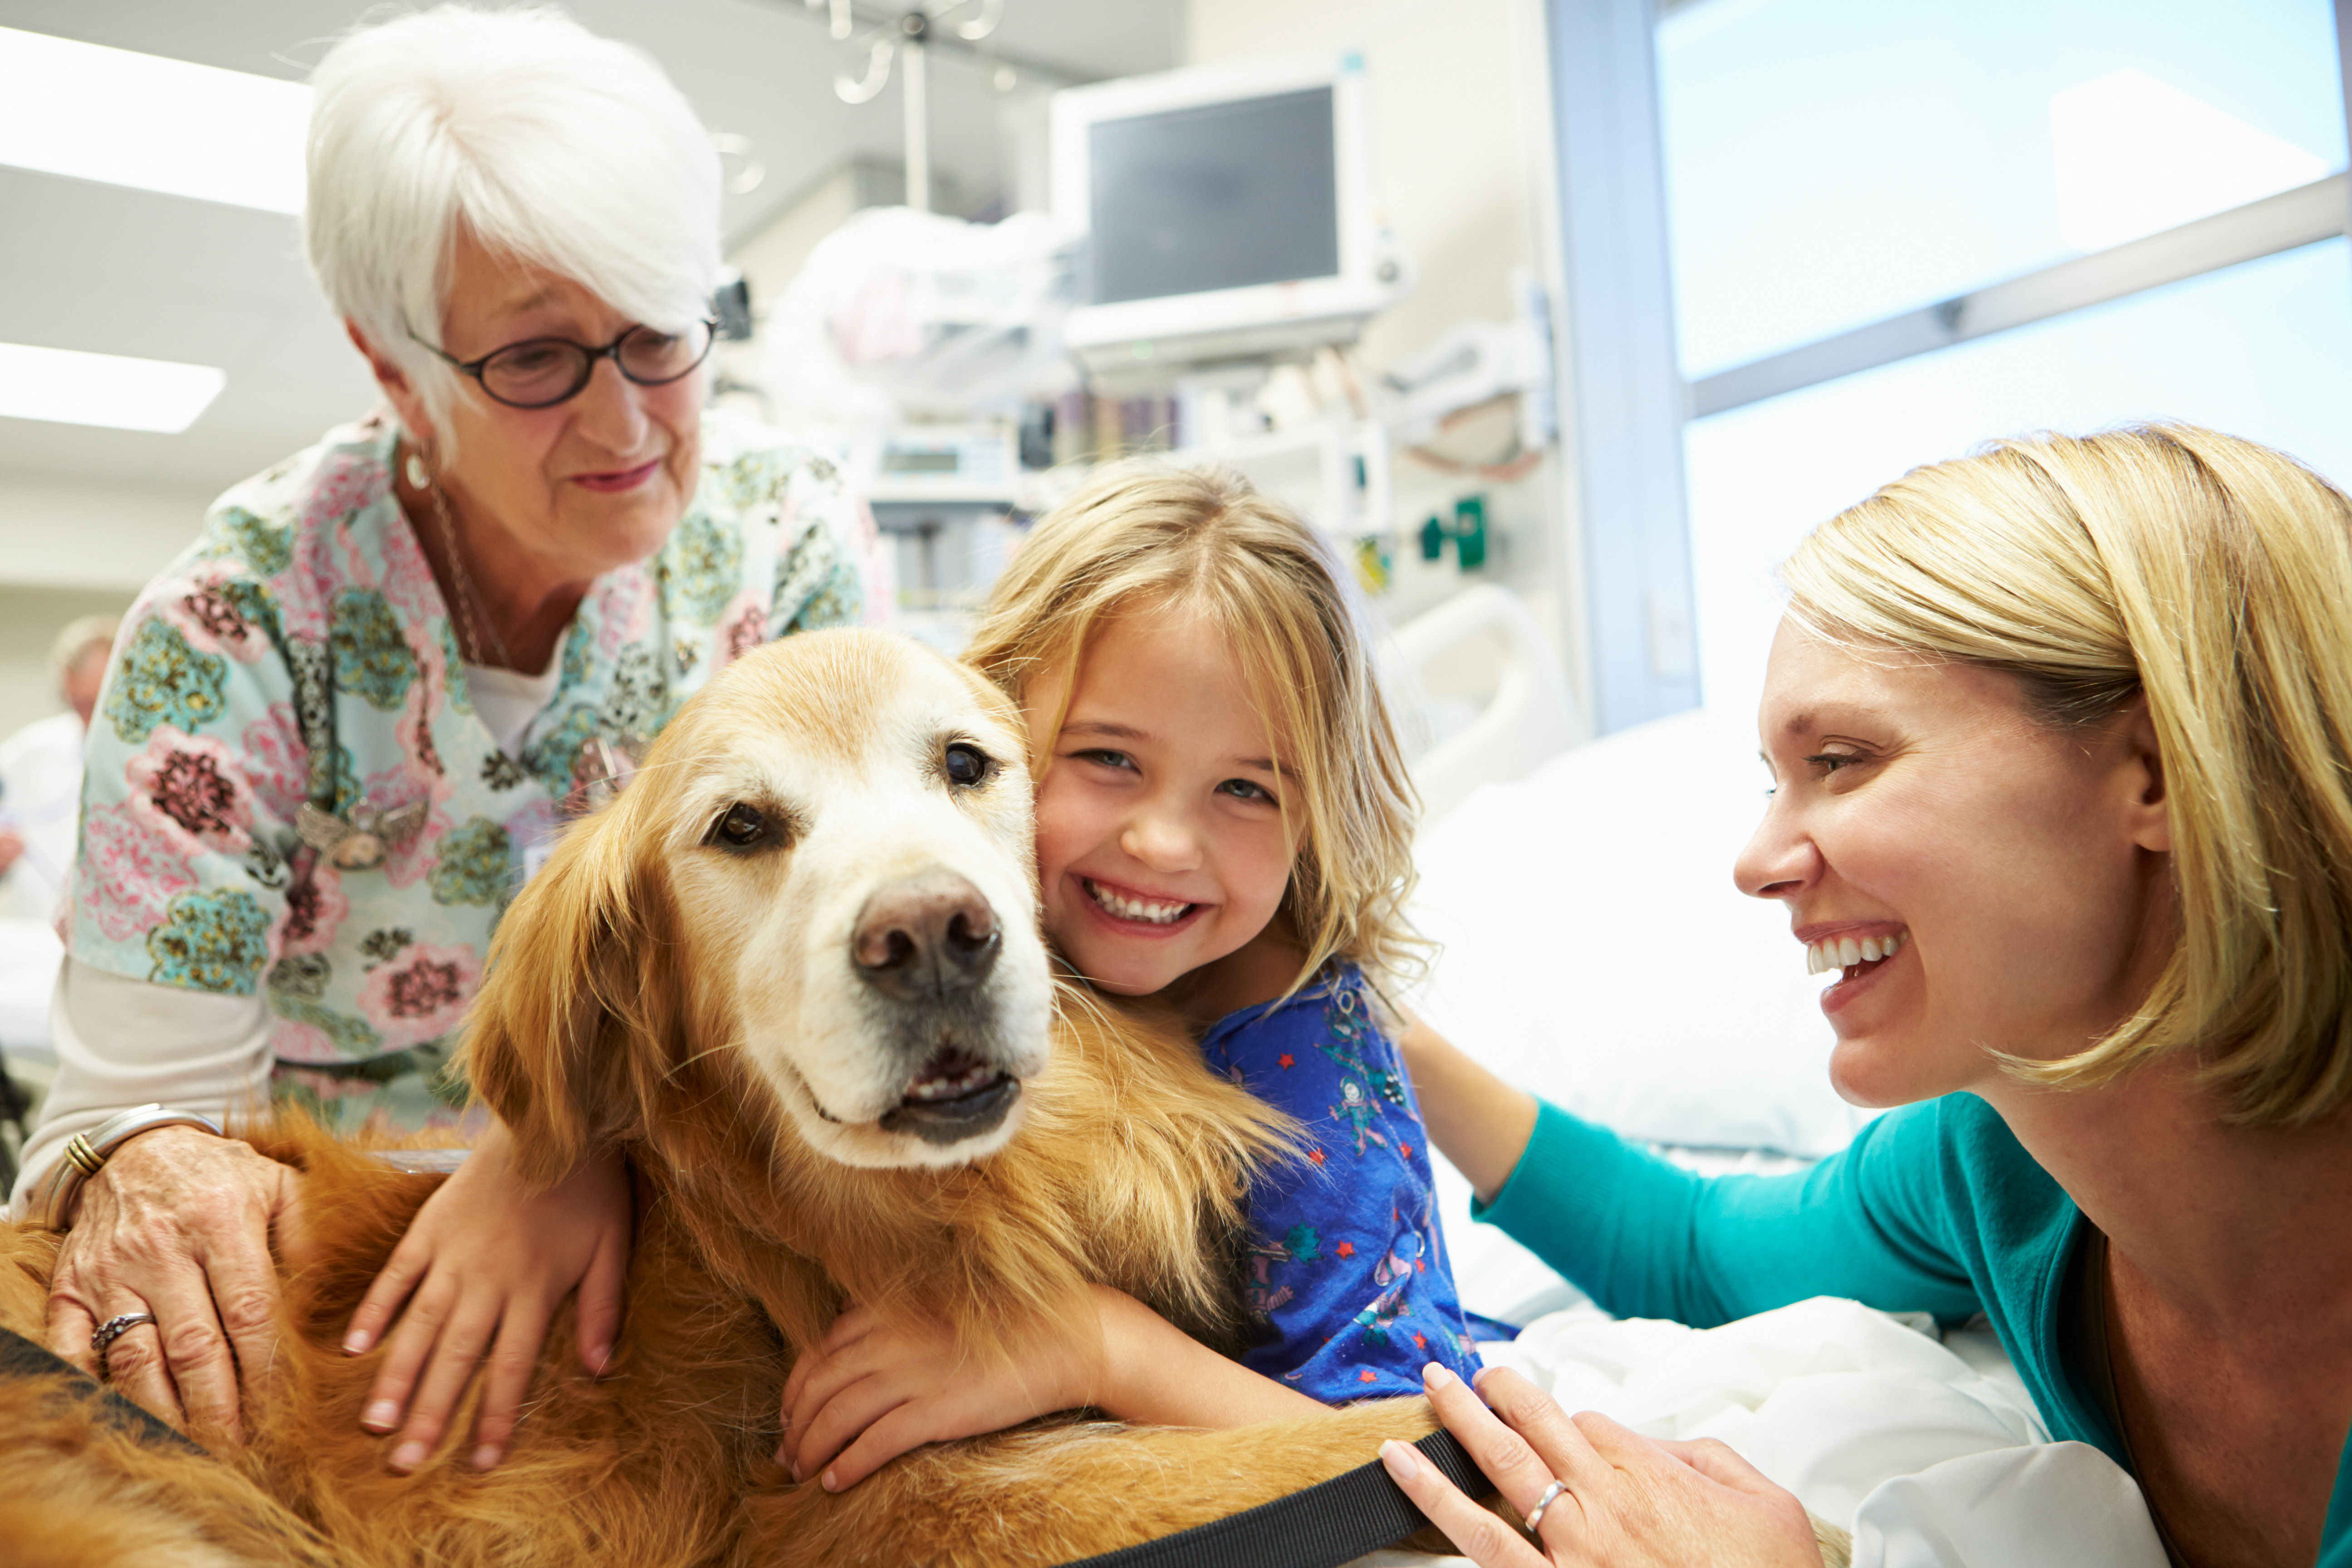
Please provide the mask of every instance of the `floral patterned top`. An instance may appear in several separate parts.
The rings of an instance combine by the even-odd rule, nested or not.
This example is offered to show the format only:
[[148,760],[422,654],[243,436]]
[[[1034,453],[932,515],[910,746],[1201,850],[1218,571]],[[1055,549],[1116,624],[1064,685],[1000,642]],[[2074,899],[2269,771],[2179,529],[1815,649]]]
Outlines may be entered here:
[[[706,416],[700,483],[682,519],[656,556],[594,580],[561,647],[555,693],[509,754],[475,715],[448,611],[392,488],[397,424],[383,415],[348,427],[221,497],[194,543],[142,593],[125,622],[89,737],[80,840],[59,932],[75,960],[128,977],[197,992],[266,998],[276,1079],[307,1086],[310,1100],[361,1093],[437,1063],[479,981],[491,929],[599,747],[649,738],[711,673],[751,647],[795,630],[856,622],[863,605],[856,549],[873,526],[830,463],[716,412]],[[347,822],[377,813],[423,820],[372,869],[340,868],[296,831],[306,801]]]
[[1305,1159],[1262,1174],[1251,1190],[1244,1303],[1258,1327],[1258,1341],[1241,1358],[1244,1364],[1327,1403],[1421,1393],[1423,1365],[1436,1360],[1467,1379],[1481,1366],[1444,1250],[1423,1126],[1402,1059],[1374,1012],[1365,979],[1353,964],[1337,963],[1288,998],[1236,1011],[1212,1026],[1200,1047],[1210,1068],[1307,1125]]

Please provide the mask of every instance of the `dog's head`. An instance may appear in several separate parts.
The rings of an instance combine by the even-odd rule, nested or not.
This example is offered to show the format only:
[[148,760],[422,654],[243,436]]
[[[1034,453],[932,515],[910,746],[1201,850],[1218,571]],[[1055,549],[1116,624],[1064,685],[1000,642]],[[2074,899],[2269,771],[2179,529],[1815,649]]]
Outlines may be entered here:
[[[1003,1147],[1022,1120],[1024,1085],[1045,1068],[1053,993],[1034,888],[1032,794],[1017,714],[980,678],[908,640],[872,631],[801,635],[743,656],[679,710],[616,802],[572,830],[504,919],[468,1034],[466,1067],[483,1095],[520,1134],[536,1173],[560,1172],[593,1138],[646,1134],[666,1083],[764,1089],[808,1146],[839,1163],[868,1167],[941,1166],[966,1162]],[[729,1051],[732,1070],[691,1072],[698,1059]]]

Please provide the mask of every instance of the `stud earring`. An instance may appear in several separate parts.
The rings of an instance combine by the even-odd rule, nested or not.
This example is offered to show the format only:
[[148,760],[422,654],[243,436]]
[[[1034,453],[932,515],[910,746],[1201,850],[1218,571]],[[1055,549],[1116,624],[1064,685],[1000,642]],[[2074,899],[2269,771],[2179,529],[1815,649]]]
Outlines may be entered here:
[[404,475],[409,485],[413,489],[425,490],[430,488],[431,478],[419,453],[412,449],[406,456],[404,467]]

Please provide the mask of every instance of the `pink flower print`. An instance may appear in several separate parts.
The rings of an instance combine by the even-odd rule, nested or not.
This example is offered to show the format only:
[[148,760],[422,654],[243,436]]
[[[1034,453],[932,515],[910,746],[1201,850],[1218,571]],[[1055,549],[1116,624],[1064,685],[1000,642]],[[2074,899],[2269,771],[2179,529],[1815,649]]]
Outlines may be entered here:
[[755,595],[747,592],[740,595],[722,616],[717,633],[715,667],[723,667],[765,641],[766,610]]
[[599,633],[598,649],[601,658],[609,662],[624,646],[644,639],[652,630],[655,598],[646,572],[633,564],[610,574],[601,591],[597,611]]
[[277,581],[281,627],[290,636],[323,642],[329,632],[332,596],[340,587],[347,585],[340,576],[330,538],[322,529],[299,525],[294,531],[293,563]]
[[[327,1033],[317,1026],[272,1015],[269,1023],[270,1051],[280,1062],[332,1064],[342,1063],[348,1059]],[[325,1077],[324,1081],[332,1084],[341,1082],[340,1077]]]
[[308,798],[307,751],[302,742],[298,720],[292,704],[282,701],[271,705],[266,716],[247,726],[238,743],[245,761],[245,773],[259,809],[282,823],[292,823],[302,801]]
[[166,723],[152,731],[147,747],[125,763],[129,810],[143,823],[190,856],[204,851],[236,855],[250,849],[253,795],[238,761],[226,745],[215,738],[186,735]]
[[372,455],[341,450],[328,457],[313,473],[299,505],[299,520],[306,529],[332,530],[351,515],[374,503],[390,489],[390,469]]
[[181,849],[185,835],[164,836],[126,805],[86,812],[81,858],[75,880],[82,909],[110,941],[132,941],[163,921],[170,899],[195,886],[188,855]]
[[233,570],[216,564],[200,568],[175,591],[166,591],[153,604],[154,610],[178,628],[193,647],[207,654],[225,654],[246,665],[257,662],[269,648],[266,635],[254,617],[261,608],[261,592]]
[[414,530],[404,522],[383,530],[380,537],[384,566],[381,592],[404,621],[415,626],[445,616],[448,612]]
[[279,951],[287,956],[325,952],[350,912],[350,903],[341,886],[341,874],[324,856],[316,857],[309,875],[295,882],[287,889]]
[[377,1030],[386,1049],[398,1049],[437,1039],[455,1031],[480,981],[480,965],[470,947],[418,943],[368,973],[358,997],[361,1013]]

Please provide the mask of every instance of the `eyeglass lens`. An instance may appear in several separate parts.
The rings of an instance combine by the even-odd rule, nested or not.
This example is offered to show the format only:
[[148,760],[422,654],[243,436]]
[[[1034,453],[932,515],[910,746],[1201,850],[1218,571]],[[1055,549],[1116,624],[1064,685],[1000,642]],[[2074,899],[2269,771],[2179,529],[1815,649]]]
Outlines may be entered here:
[[[590,379],[597,352],[564,339],[537,339],[511,344],[490,355],[480,366],[482,388],[496,399],[520,406],[543,406],[568,399],[583,389]],[[622,339],[614,356],[624,376],[641,384],[659,384],[678,379],[698,366],[712,346],[712,331],[707,322],[695,322],[681,332],[670,333],[640,325]]]

